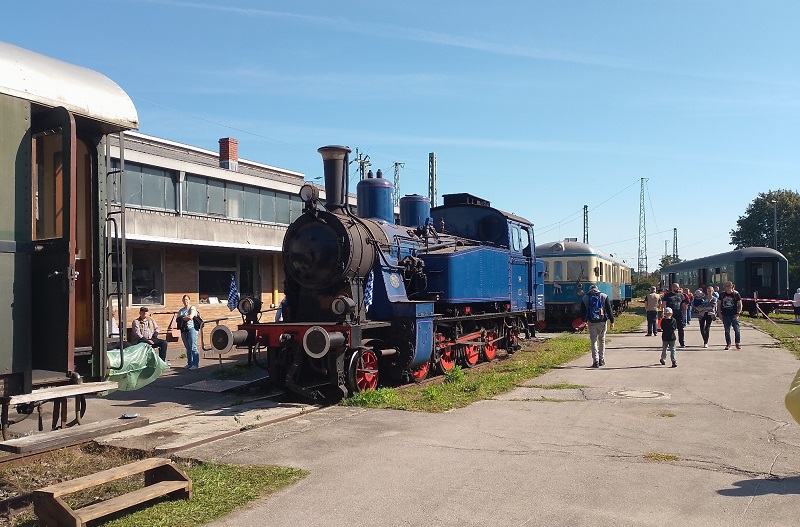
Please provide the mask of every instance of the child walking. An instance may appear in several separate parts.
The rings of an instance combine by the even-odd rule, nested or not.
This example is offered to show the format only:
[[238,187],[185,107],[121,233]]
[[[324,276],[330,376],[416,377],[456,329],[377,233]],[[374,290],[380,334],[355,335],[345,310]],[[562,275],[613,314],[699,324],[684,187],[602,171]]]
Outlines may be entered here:
[[661,365],[665,365],[665,362],[667,349],[669,349],[673,369],[677,366],[675,355],[675,346],[676,340],[677,322],[673,317],[673,312],[671,308],[667,307],[664,310],[663,317],[661,322],[662,338],[662,352],[660,361]]

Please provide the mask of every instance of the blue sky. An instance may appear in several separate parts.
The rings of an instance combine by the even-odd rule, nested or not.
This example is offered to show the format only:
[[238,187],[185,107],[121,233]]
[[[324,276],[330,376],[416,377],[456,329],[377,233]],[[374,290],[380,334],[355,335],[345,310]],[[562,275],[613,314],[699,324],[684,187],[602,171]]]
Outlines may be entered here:
[[41,0],[5,5],[0,40],[99,71],[117,82],[131,97],[138,110],[142,133],[217,151],[219,137],[237,137],[242,158],[301,172],[311,179],[322,174],[318,146],[342,143],[369,155],[372,165],[391,175],[393,163],[402,161],[400,194],[427,194],[428,152],[437,152],[439,194],[464,191],[489,199],[495,207],[527,217],[535,223],[537,243],[583,236],[583,205],[589,205],[589,243],[638,265],[640,178],[645,178],[648,268],[657,266],[666,239],[672,253],[673,228],[678,228],[678,256],[689,259],[729,250],[730,231],[757,193],[780,189],[797,191],[800,168],[800,2],[715,0],[449,1],[306,1],[284,2],[233,0],[170,1],[162,0]]

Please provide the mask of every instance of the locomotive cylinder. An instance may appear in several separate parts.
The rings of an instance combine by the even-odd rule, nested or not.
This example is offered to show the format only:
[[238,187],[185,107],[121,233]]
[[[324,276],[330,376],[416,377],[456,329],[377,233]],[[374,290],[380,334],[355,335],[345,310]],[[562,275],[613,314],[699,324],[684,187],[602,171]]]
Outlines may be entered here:
[[341,332],[330,332],[319,326],[312,326],[305,334],[303,338],[303,347],[306,353],[311,357],[315,359],[319,359],[326,355],[330,348],[343,346],[347,342],[347,338],[345,334]]
[[245,343],[249,337],[249,332],[246,330],[240,330],[232,331],[227,327],[223,325],[218,325],[212,330],[211,337],[212,348],[213,347],[217,354],[225,354],[231,351],[236,346]]

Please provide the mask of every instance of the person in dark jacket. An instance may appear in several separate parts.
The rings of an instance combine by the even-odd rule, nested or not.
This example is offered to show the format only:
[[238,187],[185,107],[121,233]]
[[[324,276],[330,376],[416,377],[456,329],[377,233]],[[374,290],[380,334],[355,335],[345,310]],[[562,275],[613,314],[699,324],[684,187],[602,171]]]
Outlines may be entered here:
[[680,347],[685,347],[684,334],[685,311],[686,311],[688,304],[686,297],[679,291],[680,287],[678,283],[672,283],[670,291],[665,294],[662,299],[662,309],[669,307],[673,310],[673,317],[677,323],[677,334]]
[[[605,337],[607,329],[607,322],[610,322],[611,328],[613,328],[614,322],[613,310],[609,299],[607,295],[600,292],[596,285],[591,285],[588,292],[582,299],[580,315],[587,324],[591,343],[592,360],[593,360],[592,368],[596,368],[605,365],[604,355],[605,349]],[[601,308],[600,314],[592,313],[590,308],[591,298],[599,295]]]
[[660,364],[665,365],[666,353],[669,348],[673,368],[677,367],[677,364],[675,354],[676,330],[678,326],[678,320],[673,315],[673,311],[670,307],[665,308],[661,324],[662,334],[662,350]]

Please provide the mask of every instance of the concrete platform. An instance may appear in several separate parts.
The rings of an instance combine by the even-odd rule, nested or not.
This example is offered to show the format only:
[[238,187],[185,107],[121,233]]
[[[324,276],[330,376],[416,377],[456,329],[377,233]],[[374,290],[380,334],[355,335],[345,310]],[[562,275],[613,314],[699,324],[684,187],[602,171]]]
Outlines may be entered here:
[[[800,363],[787,352],[776,347],[770,337],[750,327],[743,328],[744,349],[723,351],[721,326],[712,328],[712,348],[702,349],[697,325],[690,325],[687,334],[688,347],[678,351],[678,369],[659,365],[660,339],[639,334],[610,337],[605,368],[591,369],[588,355],[556,369],[504,396],[442,414],[332,407],[181,452],[181,456],[238,464],[273,464],[300,467],[311,472],[305,480],[271,497],[258,501],[212,524],[216,526],[256,525],[268,518],[271,526],[321,525],[341,527],[358,524],[390,526],[421,525],[452,526],[664,526],[796,525],[800,490],[800,428],[783,408],[783,398]],[[561,391],[531,387],[559,383],[578,385]]]

